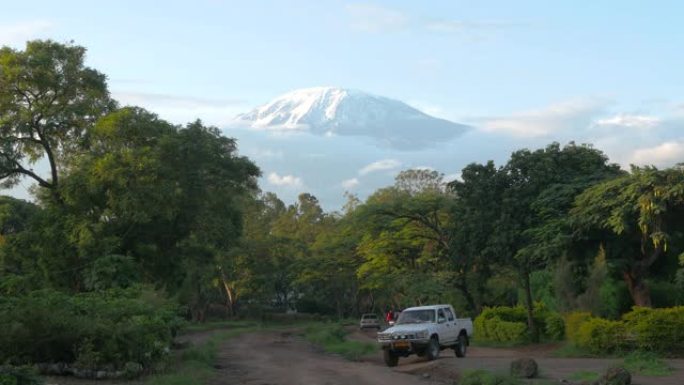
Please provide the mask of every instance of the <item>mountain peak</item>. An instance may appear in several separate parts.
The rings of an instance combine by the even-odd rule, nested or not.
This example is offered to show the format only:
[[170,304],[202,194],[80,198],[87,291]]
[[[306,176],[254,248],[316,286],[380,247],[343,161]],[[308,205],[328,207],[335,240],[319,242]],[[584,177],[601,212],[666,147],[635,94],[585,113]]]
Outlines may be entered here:
[[313,87],[291,91],[280,96],[268,103],[258,107],[249,112],[236,117],[234,124],[262,130],[279,131],[306,131],[313,134],[328,135],[342,135],[365,136],[375,138],[393,147],[424,147],[426,142],[454,137],[465,131],[466,126],[432,117],[400,101],[380,96],[376,96],[362,91],[336,87]]

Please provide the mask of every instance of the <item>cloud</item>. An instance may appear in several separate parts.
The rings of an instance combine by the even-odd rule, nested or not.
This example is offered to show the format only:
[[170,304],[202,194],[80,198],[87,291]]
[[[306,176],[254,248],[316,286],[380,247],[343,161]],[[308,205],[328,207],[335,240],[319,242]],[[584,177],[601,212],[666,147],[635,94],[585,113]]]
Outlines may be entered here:
[[182,96],[171,94],[140,92],[113,92],[115,98],[125,104],[142,105],[162,105],[168,107],[172,107],[190,109],[200,109],[208,107],[216,107],[239,106],[245,105],[246,101],[238,99],[217,99],[188,96]]
[[400,11],[399,11],[372,4],[360,4],[350,4],[346,6],[346,12],[350,15],[351,19],[350,27],[354,30],[365,32],[378,32],[404,29],[408,25],[409,17]]
[[303,186],[301,178],[290,175],[285,175],[281,176],[274,172],[271,172],[267,177],[268,182],[276,186],[289,187],[294,187],[298,188]]
[[518,137],[540,137],[563,131],[572,131],[586,128],[591,124],[593,117],[601,113],[606,107],[606,102],[595,100],[575,100],[551,105],[545,108],[521,112],[505,117],[486,118],[480,126],[481,131],[507,134]]
[[395,159],[384,159],[369,164],[359,170],[359,175],[366,175],[374,172],[394,169],[400,166],[402,163]]
[[226,99],[185,96],[171,94],[146,92],[114,91],[112,95],[124,105],[134,105],[146,108],[160,115],[160,117],[177,124],[182,124],[199,119],[210,125],[223,126],[231,122],[236,114],[243,108],[246,102],[239,99]]
[[418,15],[412,17],[400,10],[390,8],[368,3],[348,4],[345,8],[351,19],[350,26],[353,30],[373,33],[398,31],[411,29],[441,33],[459,33],[467,31],[501,29],[526,25],[526,23],[506,21],[490,21],[437,19],[425,17]]
[[660,125],[661,119],[652,116],[640,115],[619,114],[609,118],[599,119],[594,123],[598,126],[618,126],[632,128],[651,128]]
[[638,149],[633,152],[629,162],[637,165],[652,165],[662,167],[670,166],[684,161],[684,140],[678,140],[676,141],[668,141],[656,146]]
[[352,178],[350,179],[344,180],[341,184],[342,187],[346,189],[352,189],[357,186],[358,186],[360,182],[359,182],[358,178]]
[[44,37],[48,31],[54,28],[54,23],[46,20],[34,20],[30,21],[26,21],[0,25],[0,45],[22,46],[26,41],[40,37]]

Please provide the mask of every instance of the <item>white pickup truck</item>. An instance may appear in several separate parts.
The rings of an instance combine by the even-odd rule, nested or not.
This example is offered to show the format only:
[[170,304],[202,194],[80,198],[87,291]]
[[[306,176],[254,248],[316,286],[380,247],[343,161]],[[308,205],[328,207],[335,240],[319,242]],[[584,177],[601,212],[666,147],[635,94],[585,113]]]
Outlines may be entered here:
[[452,305],[432,305],[408,308],[402,311],[395,325],[377,334],[378,341],[382,346],[384,353],[384,360],[387,365],[392,367],[397,365],[399,357],[407,357],[414,353],[421,357],[425,356],[430,360],[436,359],[439,355],[440,351],[449,348],[454,349],[456,357],[464,357],[473,331],[472,319],[468,318],[457,319]]

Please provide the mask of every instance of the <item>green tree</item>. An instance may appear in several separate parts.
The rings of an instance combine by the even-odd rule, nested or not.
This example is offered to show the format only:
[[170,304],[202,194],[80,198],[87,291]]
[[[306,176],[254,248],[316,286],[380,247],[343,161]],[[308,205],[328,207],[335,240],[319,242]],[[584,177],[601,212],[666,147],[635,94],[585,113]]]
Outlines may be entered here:
[[646,281],[655,263],[670,255],[675,266],[677,255],[682,249],[672,250],[671,244],[682,247],[682,236],[681,229],[684,224],[684,167],[679,166],[662,170],[651,167],[633,168],[630,174],[591,187],[577,197],[572,213],[575,226],[580,232],[580,238],[585,241],[605,243],[607,258],[617,262],[635,305],[648,307],[652,305],[650,291]]
[[[78,152],[87,131],[97,119],[115,107],[107,89],[106,79],[104,75],[84,65],[85,48],[69,44],[63,44],[47,41],[28,41],[25,50],[20,51],[7,47],[0,48],[0,180],[5,188],[17,184],[21,177],[31,177],[39,186],[52,190],[55,197],[59,197],[60,172],[65,170],[68,158]],[[32,165],[44,157],[50,166],[50,177],[46,179],[33,170]]]

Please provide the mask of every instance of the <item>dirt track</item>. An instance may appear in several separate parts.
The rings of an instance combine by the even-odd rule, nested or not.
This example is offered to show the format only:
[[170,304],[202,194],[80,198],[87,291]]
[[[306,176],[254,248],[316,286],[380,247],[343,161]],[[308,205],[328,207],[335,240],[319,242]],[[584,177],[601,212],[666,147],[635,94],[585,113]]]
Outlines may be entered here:
[[[390,384],[394,385],[433,384],[452,384],[463,369],[484,369],[504,372],[508,370],[511,360],[518,357],[529,356],[535,358],[539,364],[543,379],[554,382],[569,378],[571,374],[580,371],[602,372],[621,361],[608,359],[577,359],[548,357],[551,347],[528,348],[516,350],[506,349],[472,348],[465,359],[457,359],[451,350],[445,350],[438,360],[429,362],[424,359],[413,357],[401,359],[398,367],[391,369],[383,365],[381,352],[359,362],[351,362],[339,357],[324,353],[291,332],[259,332],[240,336],[226,342],[221,348],[219,355],[218,372],[212,384],[279,385],[341,385]],[[670,364],[678,370],[673,375],[666,377],[634,377],[633,383],[639,385],[684,385],[684,360],[671,360]],[[351,338],[373,342],[374,332],[353,332]]]

